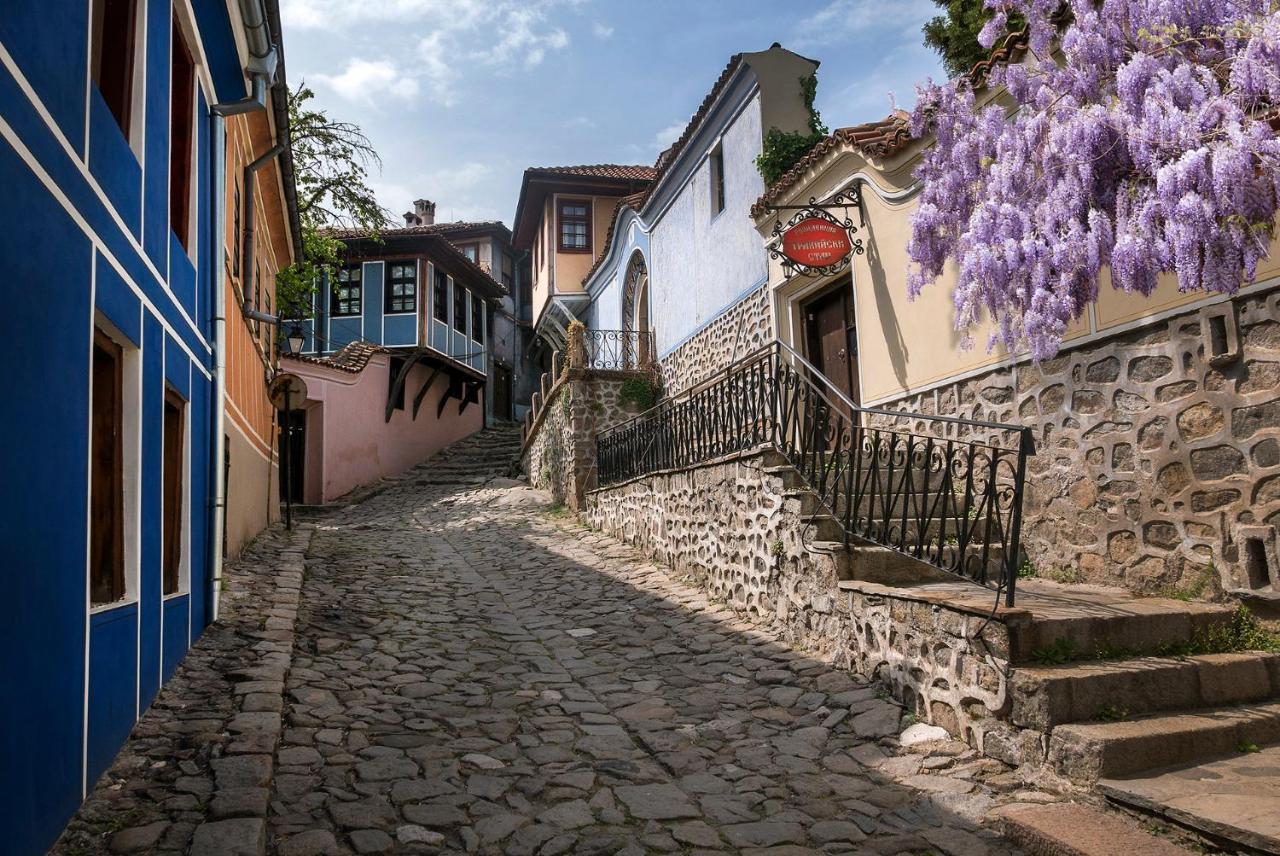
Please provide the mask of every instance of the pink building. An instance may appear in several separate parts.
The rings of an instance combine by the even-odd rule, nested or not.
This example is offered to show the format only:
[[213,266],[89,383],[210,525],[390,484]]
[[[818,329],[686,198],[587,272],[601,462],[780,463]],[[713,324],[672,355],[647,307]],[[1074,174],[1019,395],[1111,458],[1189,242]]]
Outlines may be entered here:
[[281,370],[300,376],[307,385],[307,400],[292,413],[290,467],[294,501],[310,504],[330,503],[360,485],[409,469],[442,448],[483,428],[483,406],[477,401],[459,400],[452,391],[457,389],[439,368],[422,361],[411,366],[387,413],[388,397],[406,360],[378,346],[363,342],[351,344],[329,357],[284,357]]

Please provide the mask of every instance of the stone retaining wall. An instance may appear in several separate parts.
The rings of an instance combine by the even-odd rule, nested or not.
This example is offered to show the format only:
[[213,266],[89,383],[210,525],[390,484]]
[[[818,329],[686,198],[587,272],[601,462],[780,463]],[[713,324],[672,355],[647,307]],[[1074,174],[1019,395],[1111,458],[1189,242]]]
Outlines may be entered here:
[[640,409],[624,395],[624,388],[629,381],[649,381],[649,375],[637,372],[609,372],[569,369],[549,392],[548,397],[535,418],[521,454],[522,464],[531,484],[552,494],[556,502],[579,510],[584,492],[595,486],[596,456],[596,438],[599,433],[636,415]]
[[[1193,311],[1102,341],[1064,350],[1059,356],[1041,364],[1002,369],[887,404],[892,409],[1021,423],[1033,427],[1039,455],[1029,461],[1022,543],[1038,574],[1065,581],[1120,585],[1142,593],[1280,587],[1275,535],[1280,519],[1280,289]],[[1214,358],[1209,342],[1220,331],[1227,354]],[[1249,579],[1250,556],[1255,579]]]
[[656,474],[587,493],[583,520],[701,582],[710,593],[757,622],[771,624],[786,639],[837,665],[883,681],[897,698],[919,715],[980,747],[983,734],[1007,702],[1008,633],[997,621],[985,626],[981,642],[972,641],[985,618],[889,595],[882,587],[870,586],[852,593],[838,590],[835,562],[809,550],[799,499],[785,497],[783,477],[764,470],[779,462],[775,452],[754,452],[680,471]]
[[659,360],[665,394],[672,395],[696,385],[716,371],[721,371],[734,360],[746,356],[774,339],[774,332],[768,286],[762,285],[716,317],[708,324]]

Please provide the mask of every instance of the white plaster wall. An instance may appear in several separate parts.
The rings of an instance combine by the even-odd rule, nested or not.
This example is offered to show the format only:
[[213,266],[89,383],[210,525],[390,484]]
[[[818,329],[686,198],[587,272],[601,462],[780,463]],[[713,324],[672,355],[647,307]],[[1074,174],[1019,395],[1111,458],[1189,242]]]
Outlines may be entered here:
[[765,278],[767,274],[767,254],[748,212],[765,188],[754,161],[761,149],[762,130],[759,94],[754,94],[720,136],[724,157],[726,208],[712,218],[708,156],[715,142],[694,141],[705,148],[695,154],[700,160],[690,180],[652,227],[650,239],[651,311],[659,356],[663,356]]

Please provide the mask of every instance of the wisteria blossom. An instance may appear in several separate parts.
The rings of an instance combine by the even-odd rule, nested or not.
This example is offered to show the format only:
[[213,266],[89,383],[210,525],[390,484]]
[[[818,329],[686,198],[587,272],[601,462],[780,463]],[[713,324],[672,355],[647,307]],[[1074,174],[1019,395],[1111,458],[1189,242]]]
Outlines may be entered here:
[[998,329],[987,347],[1028,348],[1036,361],[1055,355],[1067,326],[1098,296],[1100,273],[1109,265],[1114,288],[1150,295],[1160,274],[1175,273],[1179,289],[1231,293],[1252,281],[1273,235],[1280,195],[1280,146],[1275,127],[1280,102],[1280,5],[1273,0],[1100,0],[985,0],[995,14],[981,36],[988,48],[1004,30],[1007,13],[1018,12],[1028,23],[1029,51],[1022,62],[994,66],[981,93],[966,79],[920,86],[911,131],[936,137],[916,175],[924,184],[910,239],[909,292],[915,297],[953,259],[959,274],[955,297],[957,327],[967,330],[989,314]]

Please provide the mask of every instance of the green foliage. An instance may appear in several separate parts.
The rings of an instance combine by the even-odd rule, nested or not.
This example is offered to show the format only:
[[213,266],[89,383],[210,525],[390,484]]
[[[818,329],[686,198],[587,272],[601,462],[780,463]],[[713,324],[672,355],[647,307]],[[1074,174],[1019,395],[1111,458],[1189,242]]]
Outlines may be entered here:
[[1032,649],[1032,659],[1039,664],[1044,666],[1061,665],[1079,658],[1079,652],[1075,642],[1067,637],[1056,639],[1048,645],[1042,648]]
[[1019,567],[1017,575],[1019,579],[1029,579],[1037,577],[1038,572],[1034,564],[1029,559],[1025,559]]
[[1217,575],[1214,567],[1211,563],[1208,567],[1202,569],[1198,575],[1184,584],[1167,588],[1161,592],[1162,596],[1187,602],[1200,599],[1210,587],[1213,577]]
[[282,319],[300,319],[309,316],[314,292],[324,273],[338,263],[346,250],[345,244],[324,230],[335,228],[353,229],[377,239],[381,230],[391,222],[391,213],[380,205],[368,182],[369,168],[380,168],[381,160],[358,124],[331,119],[325,111],[307,106],[315,94],[303,83],[289,95],[290,130],[289,141],[294,165],[303,257],[277,274],[277,303]]
[[808,133],[783,131],[776,127],[771,127],[765,135],[761,154],[757,157],[755,163],[767,186],[776,182],[819,142],[829,134],[829,130],[822,121],[820,114],[814,105],[817,85],[816,75],[811,75],[800,79],[801,91],[810,115]]
[[[978,63],[987,59],[990,53],[979,44],[978,35],[993,13],[984,6],[984,0],[932,0],[944,13],[926,22],[923,28],[925,44],[940,54],[945,69],[952,78],[966,74]],[[1008,31],[1014,31],[1023,27],[1023,21],[1016,14],[1010,16]]]
[[1237,746],[1237,752],[1244,754],[1256,753],[1262,751],[1258,745],[1248,741],[1241,741]]
[[642,412],[652,408],[660,399],[662,392],[661,381],[655,378],[628,378],[622,382],[619,392],[619,401],[625,406],[631,407]]
[[566,517],[570,514],[568,510],[563,504],[557,503],[557,504],[547,507],[545,512],[548,517],[555,519],[561,519]]
[[1105,722],[1115,722],[1127,720],[1130,715],[1129,711],[1125,708],[1107,704],[1102,707],[1096,715],[1096,719]]
[[770,546],[771,554],[776,557],[780,557],[784,554],[785,550],[784,542],[780,539],[775,539]]

